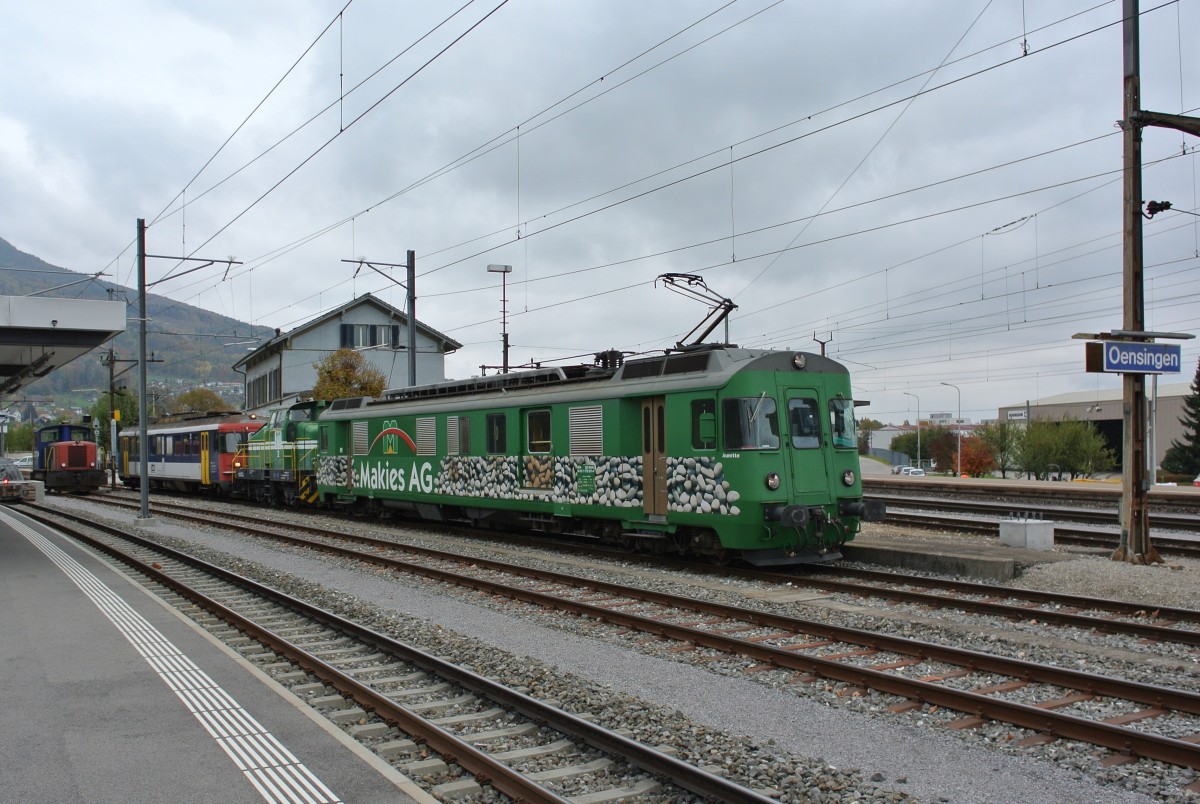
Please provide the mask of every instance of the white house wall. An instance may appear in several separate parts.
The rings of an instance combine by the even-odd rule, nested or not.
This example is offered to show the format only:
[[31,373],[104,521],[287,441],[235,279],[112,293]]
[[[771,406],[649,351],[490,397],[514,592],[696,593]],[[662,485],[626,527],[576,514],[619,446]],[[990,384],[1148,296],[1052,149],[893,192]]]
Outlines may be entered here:
[[[247,384],[277,368],[281,368],[281,387],[284,404],[290,404],[300,394],[312,390],[317,380],[315,364],[341,347],[341,328],[343,324],[387,326],[399,325],[399,349],[381,347],[362,349],[359,353],[385,376],[385,388],[408,386],[407,328],[403,320],[398,320],[371,304],[365,303],[347,310],[349,314],[340,319],[332,319],[294,333],[282,351],[267,355],[265,359],[247,367],[246,376]],[[417,327],[417,384],[439,383],[445,379],[444,354],[440,351],[438,342],[427,336]]]

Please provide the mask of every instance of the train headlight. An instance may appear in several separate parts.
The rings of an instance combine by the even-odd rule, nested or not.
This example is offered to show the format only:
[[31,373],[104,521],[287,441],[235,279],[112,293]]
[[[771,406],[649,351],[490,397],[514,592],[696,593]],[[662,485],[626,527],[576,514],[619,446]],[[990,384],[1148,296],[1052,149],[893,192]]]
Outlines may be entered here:
[[766,486],[768,489],[773,491],[778,489],[780,485],[780,478],[778,474],[773,471],[766,476],[765,481]]
[[793,367],[799,370],[804,370],[806,363],[806,355],[802,353],[794,353],[792,360]]
[[856,482],[856,473],[852,470],[845,470],[842,475],[842,481],[844,485],[851,486]]
[[234,461],[233,464],[234,468],[241,468],[241,464],[242,465],[240,461]]

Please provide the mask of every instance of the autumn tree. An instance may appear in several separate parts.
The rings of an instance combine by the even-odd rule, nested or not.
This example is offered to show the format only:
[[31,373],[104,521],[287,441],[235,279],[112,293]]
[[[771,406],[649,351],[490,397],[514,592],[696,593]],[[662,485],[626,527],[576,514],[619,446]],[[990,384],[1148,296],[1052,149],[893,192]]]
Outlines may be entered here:
[[990,475],[995,468],[995,462],[992,456],[991,449],[981,437],[974,435],[968,435],[961,439],[961,472],[971,477],[984,477]]
[[[904,433],[892,440],[892,449],[907,455],[912,461],[914,466],[924,465],[932,456],[935,462],[940,466],[944,465],[934,450],[939,449],[946,455],[945,445],[949,442],[949,449],[948,454],[953,455],[955,435],[948,428],[938,425],[921,426],[919,433],[915,430]],[[920,461],[918,461],[917,451],[918,441],[920,446]]]
[[1023,436],[1023,425],[1008,421],[997,421],[980,427],[975,433],[987,446],[994,464],[994,469],[999,470],[1002,478],[1006,478],[1008,471],[1015,470],[1019,465],[1020,448]]
[[323,400],[363,396],[377,396],[385,389],[386,377],[381,371],[369,363],[360,353],[348,348],[342,348],[313,364],[317,374],[317,381],[312,393],[315,398]]
[[925,429],[923,436],[923,449],[931,458],[932,464],[942,471],[953,473],[955,469],[958,437],[952,429],[939,425],[933,425]]
[[217,393],[207,388],[194,388],[183,392],[167,401],[166,408],[168,413],[175,414],[197,412],[219,412],[232,410],[231,406]]

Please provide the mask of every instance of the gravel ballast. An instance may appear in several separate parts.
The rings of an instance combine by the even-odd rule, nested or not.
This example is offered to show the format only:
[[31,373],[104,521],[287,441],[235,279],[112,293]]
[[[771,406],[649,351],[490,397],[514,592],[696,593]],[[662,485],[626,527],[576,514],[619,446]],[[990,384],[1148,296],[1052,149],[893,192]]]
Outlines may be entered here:
[[[591,713],[607,725],[625,725],[644,741],[699,755],[715,767],[739,767],[758,784],[785,792],[783,800],[852,801],[1064,802],[1188,800],[1181,787],[1195,780],[1191,772],[1143,761],[1117,768],[1101,768],[1104,750],[1062,742],[1027,750],[1014,749],[1014,728],[992,723],[970,732],[954,732],[939,725],[959,715],[934,710],[900,716],[885,711],[893,699],[873,693],[849,700],[832,685],[793,683],[793,674],[780,671],[746,674],[745,662],[697,652],[671,653],[670,645],[615,633],[617,629],[576,617],[551,614],[423,580],[365,568],[355,562],[324,558],[221,531],[179,526],[162,517],[145,529],[154,537],[197,544],[206,557],[289,592],[318,598],[318,604],[355,616],[415,644],[561,703],[567,710]],[[1135,567],[1083,556],[1077,560],[1028,568],[1015,585],[1194,608],[1200,591],[1200,562],[1170,562],[1167,567]],[[1157,661],[1142,669],[1132,660],[1138,649],[1130,640],[1101,635],[1067,661],[1114,663],[1114,674],[1162,676]],[[860,605],[817,608],[801,604],[780,613],[878,628],[882,620]],[[84,508],[105,519],[133,524],[134,516],[91,507],[83,500],[53,500],[66,509]],[[678,594],[703,595],[674,573],[662,573],[658,582]],[[1161,660],[1183,674],[1194,674],[1195,650]],[[513,549],[494,550],[473,542],[448,547],[512,560]],[[995,637],[978,636],[980,650],[997,650]],[[944,642],[967,638],[947,627]],[[414,541],[441,542],[443,537],[417,536]],[[932,625],[920,624],[921,637],[929,638]],[[402,531],[395,526],[380,528],[398,538]],[[1063,656],[1060,645],[1045,650]],[[1013,627],[997,620],[997,630]]]

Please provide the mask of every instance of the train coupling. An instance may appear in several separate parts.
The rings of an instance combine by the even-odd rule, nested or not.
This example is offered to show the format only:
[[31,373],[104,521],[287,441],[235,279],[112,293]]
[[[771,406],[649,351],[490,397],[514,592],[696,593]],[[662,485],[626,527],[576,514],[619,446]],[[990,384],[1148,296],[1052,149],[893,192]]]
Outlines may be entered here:
[[[778,522],[785,526],[801,528],[806,526],[813,516],[807,507],[799,505],[777,505],[764,508],[764,520],[770,522]],[[823,509],[815,509],[823,515]]]
[[864,521],[880,521],[884,518],[886,511],[885,505],[881,500],[866,499],[858,501],[842,500],[839,504],[839,514],[843,516],[855,516]]

